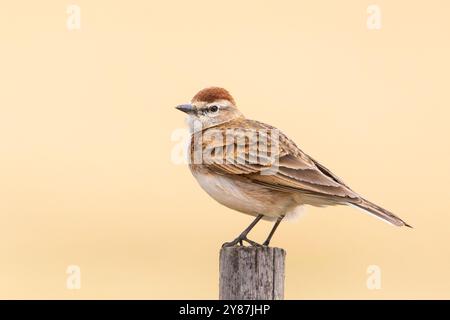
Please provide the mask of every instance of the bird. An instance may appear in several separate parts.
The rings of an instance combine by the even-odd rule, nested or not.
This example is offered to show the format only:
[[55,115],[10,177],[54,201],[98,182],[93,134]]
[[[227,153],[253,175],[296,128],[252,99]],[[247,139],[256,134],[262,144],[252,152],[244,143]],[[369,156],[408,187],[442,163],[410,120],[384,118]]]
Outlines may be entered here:
[[[223,248],[246,244],[253,246],[268,246],[282,220],[297,215],[308,205],[319,207],[345,205],[356,207],[394,226],[412,227],[393,213],[364,198],[353,190],[341,179],[324,166],[303,151],[279,129],[259,121],[247,119],[237,106],[233,97],[226,89],[218,87],[209,87],[201,90],[191,99],[190,103],[178,105],[177,109],[187,114],[187,122],[189,129],[188,159],[190,171],[203,190],[219,203],[229,208],[255,217],[252,223],[233,240],[223,244]],[[261,244],[248,238],[248,234],[260,220],[265,220],[275,222],[266,240]]]

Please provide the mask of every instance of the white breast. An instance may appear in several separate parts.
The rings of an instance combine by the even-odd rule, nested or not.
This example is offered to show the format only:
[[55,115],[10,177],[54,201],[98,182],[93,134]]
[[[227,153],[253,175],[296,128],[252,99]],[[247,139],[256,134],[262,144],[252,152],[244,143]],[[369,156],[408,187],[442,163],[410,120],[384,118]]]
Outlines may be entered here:
[[200,174],[202,173],[194,175],[202,188],[213,198],[220,203],[233,209],[240,211],[255,211],[255,210],[250,203],[252,201],[241,189],[242,187],[233,180],[226,177],[220,176],[213,176],[209,174]]
[[230,178],[224,176],[193,172],[194,175],[201,187],[213,198],[220,203],[230,208],[247,214],[254,215],[261,214],[265,215],[266,219],[273,220],[283,215],[292,216],[298,215],[300,207],[298,204],[293,205],[290,199],[275,194],[263,187],[253,184]]

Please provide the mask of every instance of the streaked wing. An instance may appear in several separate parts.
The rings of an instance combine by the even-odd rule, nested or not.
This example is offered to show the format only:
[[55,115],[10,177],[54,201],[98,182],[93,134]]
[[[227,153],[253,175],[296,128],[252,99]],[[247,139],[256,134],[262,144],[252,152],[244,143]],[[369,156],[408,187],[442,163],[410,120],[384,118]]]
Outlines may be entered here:
[[[331,198],[337,201],[344,201],[360,197],[355,193],[326,168],[301,151],[292,140],[276,129],[265,124],[249,120],[242,120],[237,124],[226,124],[214,128],[214,135],[210,128],[204,132],[202,147],[208,156],[204,163],[211,170],[224,175],[238,175],[246,177],[258,184],[281,191],[296,191],[320,197]],[[252,138],[251,134],[257,134],[257,139]]]

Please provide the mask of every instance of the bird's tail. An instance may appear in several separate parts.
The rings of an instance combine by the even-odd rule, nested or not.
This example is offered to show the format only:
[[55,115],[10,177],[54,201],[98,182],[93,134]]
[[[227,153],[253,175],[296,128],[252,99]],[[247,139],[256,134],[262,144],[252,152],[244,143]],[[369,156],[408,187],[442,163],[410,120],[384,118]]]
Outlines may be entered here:
[[375,216],[393,225],[398,226],[404,226],[412,228],[412,227],[400,218],[387,210],[365,199],[361,198],[356,201],[349,203],[350,205],[355,206],[362,209],[366,212]]

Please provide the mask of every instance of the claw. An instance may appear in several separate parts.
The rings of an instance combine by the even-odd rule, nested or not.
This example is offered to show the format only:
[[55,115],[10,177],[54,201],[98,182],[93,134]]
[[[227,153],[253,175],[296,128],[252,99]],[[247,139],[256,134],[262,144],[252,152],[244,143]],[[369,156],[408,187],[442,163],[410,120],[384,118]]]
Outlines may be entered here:
[[246,239],[243,240],[247,242],[252,246],[257,247],[262,247],[262,245],[246,238]]
[[245,236],[239,236],[239,237],[230,242],[227,242],[222,245],[222,248],[228,247],[232,247],[238,245],[236,244],[241,244],[239,245],[243,246],[243,242],[247,242],[248,243],[252,246],[256,247],[260,247],[263,245],[256,243],[256,242],[249,239]]

